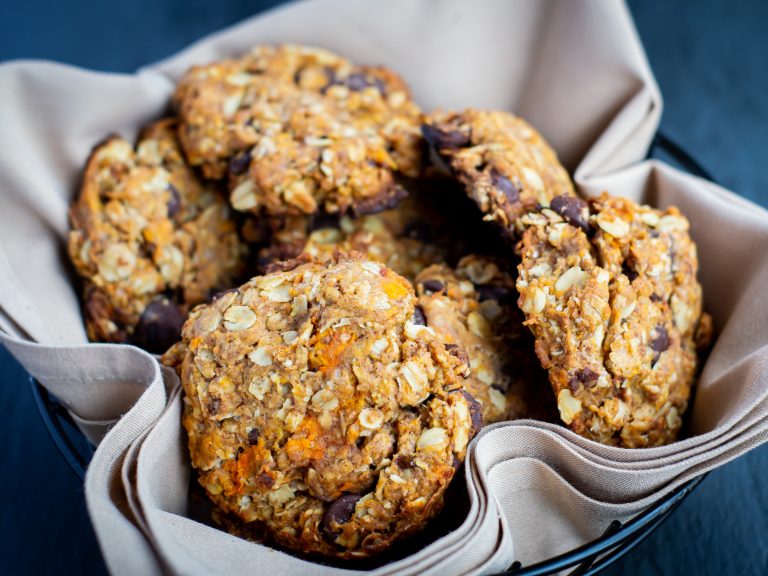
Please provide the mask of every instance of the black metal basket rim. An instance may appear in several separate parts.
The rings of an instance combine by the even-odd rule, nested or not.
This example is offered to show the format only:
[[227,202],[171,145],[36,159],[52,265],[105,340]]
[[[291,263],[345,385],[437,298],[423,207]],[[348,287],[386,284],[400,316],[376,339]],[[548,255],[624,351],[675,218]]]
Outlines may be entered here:
[[[497,576],[537,576],[556,573],[575,566],[569,576],[586,576],[596,573],[626,554],[646,538],[697,488],[707,475],[706,473],[690,480],[624,524],[617,520],[612,521],[602,535],[596,539],[574,549],[544,561],[524,567],[517,561],[507,570]],[[30,383],[37,408],[52,439],[62,456],[76,475],[83,481],[94,447],[86,441],[64,406],[31,376]],[[649,148],[648,159],[657,150],[661,150],[689,172],[706,180],[715,181],[709,172],[680,146],[662,132],[657,132]],[[78,448],[73,436],[81,441],[82,448]]]
[[[593,573],[593,569],[601,569],[625,554],[646,537],[672,513],[693,490],[695,490],[709,473],[704,473],[684,483],[659,501],[624,524],[617,520],[612,521],[600,537],[581,546],[557,556],[524,568],[517,561],[506,571],[496,575],[533,576],[556,573],[573,566],[580,565],[571,575]],[[596,561],[599,555],[610,550],[610,562],[598,565],[606,556]],[[640,538],[632,541],[628,548],[616,549],[636,535]]]

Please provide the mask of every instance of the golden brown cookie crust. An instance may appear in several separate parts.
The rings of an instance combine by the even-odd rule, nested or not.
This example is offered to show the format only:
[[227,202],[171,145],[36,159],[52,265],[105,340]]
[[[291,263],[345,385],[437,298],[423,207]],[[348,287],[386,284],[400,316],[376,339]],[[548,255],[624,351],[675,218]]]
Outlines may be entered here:
[[113,342],[134,341],[155,351],[162,351],[174,341],[153,342],[156,330],[178,334],[186,308],[204,300],[210,291],[229,286],[240,269],[243,249],[239,242],[227,203],[217,192],[204,186],[184,162],[176,136],[176,122],[164,120],[148,126],[141,134],[136,148],[120,137],[112,137],[95,148],[86,166],[80,195],[70,210],[72,229],[69,236],[69,255],[78,273],[85,281],[85,312],[87,329],[90,340]]
[[458,112],[437,111],[429,114],[422,128],[425,138],[466,188],[468,194],[486,215],[486,219],[493,221],[511,234],[521,230],[519,220],[523,215],[540,207],[547,207],[552,198],[559,195],[575,195],[569,175],[559,162],[554,151],[537,131],[522,119],[506,112],[474,109],[468,109]]
[[326,50],[294,45],[261,45],[243,57],[192,68],[180,81],[174,98],[181,118],[180,136],[191,165],[200,165],[207,178],[222,178],[230,174],[231,203],[236,210],[280,216],[314,213],[318,211],[368,213],[393,205],[404,194],[392,176],[396,171],[414,177],[421,170],[422,142],[419,130],[421,112],[411,99],[407,86],[394,72],[382,67],[358,66]]
[[186,396],[183,423],[188,432],[190,453],[201,484],[221,510],[262,528],[280,544],[294,551],[340,558],[362,558],[383,552],[395,541],[418,530],[441,508],[443,493],[465,455],[466,446],[479,425],[479,406],[463,389],[460,374],[467,368],[449,352],[432,330],[412,322],[416,300],[409,282],[378,263],[350,257],[327,263],[309,262],[256,278],[209,304],[195,309],[183,329],[183,342],[166,355],[165,361],[178,364]]
[[664,445],[675,439],[688,402],[697,367],[697,347],[710,337],[700,330],[711,324],[702,320],[701,287],[696,278],[698,266],[696,247],[688,233],[689,223],[675,207],[662,211],[604,194],[588,205],[577,198],[556,198],[549,208],[522,218],[526,228],[520,246],[522,257],[517,284],[520,306],[535,337],[537,353],[550,378],[562,420],[577,433],[603,443],[629,447]]

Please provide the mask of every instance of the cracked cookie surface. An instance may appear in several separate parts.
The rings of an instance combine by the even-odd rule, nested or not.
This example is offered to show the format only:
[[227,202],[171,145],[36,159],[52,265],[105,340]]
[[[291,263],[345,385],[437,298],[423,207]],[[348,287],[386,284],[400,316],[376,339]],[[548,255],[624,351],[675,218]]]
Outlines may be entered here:
[[434,330],[456,354],[465,354],[470,369],[464,388],[481,403],[485,423],[524,418],[533,418],[554,421],[553,404],[546,374],[541,368],[533,351],[532,337],[523,324],[523,318],[516,304],[517,294],[513,275],[514,265],[509,261],[471,255],[463,258],[454,269],[446,265],[434,265],[422,271],[416,278],[415,283],[425,324]]
[[552,198],[561,195],[575,195],[569,175],[559,162],[555,152],[537,131],[522,119],[506,112],[474,109],[467,109],[459,112],[434,112],[428,115],[422,131],[426,140],[465,187],[468,194],[478,205],[488,220],[492,220],[511,235],[521,230],[520,218],[538,207],[547,207]]
[[132,342],[154,352],[162,352],[177,339],[187,308],[206,299],[210,292],[229,287],[240,270],[243,251],[226,200],[201,182],[185,163],[177,141],[175,120],[163,120],[149,126],[141,133],[136,148],[120,137],[111,137],[94,149],[86,166],[80,195],[70,210],[71,228],[68,250],[77,272],[85,281],[84,311],[88,336],[92,341]]
[[465,455],[467,444],[480,425],[480,406],[463,388],[461,374],[467,369],[429,328],[414,322],[416,300],[411,283],[382,265],[353,257],[343,257],[327,263],[307,262],[259,277],[193,311],[183,329],[183,341],[166,354],[164,361],[178,366],[185,394],[183,423],[189,434],[189,450],[201,484],[220,510],[264,531],[279,544],[298,552],[340,558],[363,558],[387,550],[393,542],[418,530],[441,508],[443,493]]
[[689,235],[689,221],[674,207],[662,211],[604,194],[590,203],[571,197],[554,198],[549,208],[523,218],[526,228],[520,244],[522,256],[517,283],[520,306],[536,339],[536,353],[549,374],[562,421],[577,433],[603,443],[629,447],[642,447],[666,444],[675,439],[687,406],[698,365],[697,350],[705,347],[710,337],[711,323],[702,310],[702,290],[696,277],[698,266],[696,247]]
[[181,118],[180,136],[191,165],[200,166],[207,178],[223,178],[229,174],[232,206],[244,212],[263,212],[275,216],[312,214],[318,211],[371,213],[393,205],[404,194],[392,176],[396,171],[413,177],[420,172],[422,159],[421,112],[411,99],[408,87],[395,73],[383,67],[357,65],[326,50],[295,45],[259,46],[241,58],[193,67],[179,82],[174,98]]

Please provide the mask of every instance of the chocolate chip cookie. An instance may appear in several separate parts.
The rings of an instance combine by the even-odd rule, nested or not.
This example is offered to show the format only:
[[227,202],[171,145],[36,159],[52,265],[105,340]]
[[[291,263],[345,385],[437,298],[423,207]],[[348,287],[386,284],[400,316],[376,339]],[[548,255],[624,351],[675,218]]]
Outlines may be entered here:
[[174,120],[164,120],[146,127],[135,148],[121,137],[113,136],[95,148],[86,166],[80,195],[70,210],[69,255],[85,285],[84,308],[88,337],[94,341],[135,343],[153,352],[161,352],[177,340],[187,309],[207,298],[210,292],[229,287],[240,270],[243,251],[225,199],[201,183],[184,161],[179,148]]
[[520,306],[535,337],[538,357],[549,373],[561,419],[577,433],[602,443],[628,447],[642,447],[666,444],[675,439],[687,406],[698,365],[697,349],[705,346],[710,337],[711,324],[702,311],[702,289],[696,277],[698,266],[696,247],[689,235],[689,221],[674,207],[658,210],[604,194],[590,203],[568,196],[555,197],[547,208],[522,218],[525,229],[520,245],[522,256],[517,283]]
[[257,46],[244,57],[192,68],[180,81],[174,97],[181,119],[180,136],[191,165],[200,166],[207,178],[223,178],[229,173],[232,206],[237,210],[278,216],[312,214],[322,210],[331,213],[370,213],[393,206],[405,193],[395,181],[394,172],[417,176],[422,162],[421,115],[402,79],[387,68],[357,65],[326,50],[293,45],[275,46]]
[[529,331],[523,325],[523,318],[516,304],[517,296],[514,277],[515,266],[509,261],[471,255],[462,259],[454,270],[446,265],[434,265],[422,271],[416,279],[420,320],[445,341],[451,352],[465,358],[470,368],[464,387],[481,403],[485,423],[522,418],[553,420],[551,395],[546,374],[541,368],[533,352],[533,343]]
[[465,455],[466,446],[481,423],[480,405],[461,386],[466,366],[430,329],[417,322],[416,298],[409,282],[377,262],[341,256],[327,263],[312,262],[284,264],[282,270],[255,278],[238,289],[194,310],[183,328],[183,340],[164,356],[166,363],[178,365],[186,396],[183,422],[189,436],[190,454],[201,484],[219,509],[261,529],[278,543],[294,551],[338,558],[361,558],[381,553],[397,540],[419,530],[442,507],[443,493]]
[[469,109],[459,112],[434,112],[428,116],[422,130],[425,139],[448,166],[451,171],[465,186],[468,194],[486,215],[486,219],[494,221],[504,230],[512,235],[521,229],[519,220],[525,214],[540,207],[547,207],[553,198],[560,195],[575,196],[569,175],[559,162],[555,153],[539,133],[524,120],[506,112]]

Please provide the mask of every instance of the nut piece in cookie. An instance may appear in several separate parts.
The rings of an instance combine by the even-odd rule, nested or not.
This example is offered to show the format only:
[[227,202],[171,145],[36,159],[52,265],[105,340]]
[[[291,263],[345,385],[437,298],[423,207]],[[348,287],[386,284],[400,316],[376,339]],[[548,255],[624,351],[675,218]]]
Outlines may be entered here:
[[261,530],[292,551],[334,558],[363,558],[386,551],[395,541],[417,531],[442,507],[444,492],[464,457],[478,418],[476,402],[463,390],[463,365],[431,330],[415,322],[416,300],[411,283],[380,264],[353,257],[341,257],[326,263],[299,261],[284,264],[281,270],[256,278],[207,305],[196,307],[183,328],[183,341],[166,354],[167,361],[178,366],[185,394],[183,423],[188,432],[190,454],[200,482],[221,511]]
[[154,352],[161,352],[176,341],[188,307],[204,300],[210,291],[229,286],[240,269],[242,251],[227,203],[220,195],[204,186],[185,163],[178,145],[175,121],[163,120],[145,128],[135,148],[122,138],[112,137],[94,149],[86,167],[80,195],[70,210],[71,228],[68,249],[71,260],[85,284],[84,307],[87,331],[91,341],[132,342]]
[[688,402],[697,367],[697,347],[705,349],[710,330],[707,316],[702,314],[702,291],[696,277],[698,266],[696,248],[688,233],[689,223],[675,207],[662,211],[604,194],[590,204],[576,199],[553,199],[551,208],[522,218],[526,229],[520,243],[522,257],[517,284],[520,297],[518,302],[535,337],[537,355],[548,373],[562,420],[577,433],[603,443],[627,447],[641,447],[667,444],[675,439]]
[[421,114],[402,79],[386,68],[354,65],[349,61],[326,50],[294,45],[269,46],[263,44],[241,58],[192,68],[181,80],[174,97],[181,118],[180,137],[190,163],[201,167],[207,178],[222,178],[229,174],[232,205],[236,210],[280,216],[334,212],[372,213],[393,206],[405,193],[394,181],[394,172],[415,176],[420,171],[422,159]]
[[531,335],[523,325],[523,318],[516,304],[517,296],[511,261],[475,256],[467,256],[453,269],[445,265],[434,265],[422,271],[415,280],[423,322],[445,341],[451,353],[464,360],[469,368],[464,387],[480,402],[485,423],[522,418],[534,418],[553,421],[552,401],[546,374],[541,368],[534,354]]
[[552,149],[538,132],[522,119],[506,112],[468,109],[460,112],[435,112],[429,115],[422,129],[425,139],[448,166],[451,171],[465,186],[468,194],[486,215],[486,219],[494,221],[504,230],[512,235],[521,229],[519,220],[524,215],[541,207],[548,207],[553,198],[560,195],[575,196],[571,180]]

